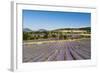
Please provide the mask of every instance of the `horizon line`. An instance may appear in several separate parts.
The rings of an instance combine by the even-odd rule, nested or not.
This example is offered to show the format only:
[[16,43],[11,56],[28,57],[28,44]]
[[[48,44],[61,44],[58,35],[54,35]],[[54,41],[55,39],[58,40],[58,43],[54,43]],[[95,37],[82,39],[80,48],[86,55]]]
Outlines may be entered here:
[[[50,29],[49,29],[49,31],[61,29],[72,29],[85,28],[90,27],[91,29],[91,26],[85,26],[81,27],[74,27],[62,28]],[[22,29],[29,29],[33,31],[34,30],[32,28],[26,27]],[[44,28],[46,29],[42,28],[41,29],[35,30],[34,31],[37,31],[43,29],[44,30],[48,30],[48,29]]]

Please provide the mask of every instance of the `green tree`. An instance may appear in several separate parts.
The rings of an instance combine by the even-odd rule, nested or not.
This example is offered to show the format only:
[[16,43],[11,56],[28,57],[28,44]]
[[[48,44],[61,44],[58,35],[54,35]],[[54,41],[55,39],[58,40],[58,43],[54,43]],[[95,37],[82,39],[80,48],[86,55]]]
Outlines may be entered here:
[[30,40],[31,36],[32,35],[28,32],[23,32],[23,40]]

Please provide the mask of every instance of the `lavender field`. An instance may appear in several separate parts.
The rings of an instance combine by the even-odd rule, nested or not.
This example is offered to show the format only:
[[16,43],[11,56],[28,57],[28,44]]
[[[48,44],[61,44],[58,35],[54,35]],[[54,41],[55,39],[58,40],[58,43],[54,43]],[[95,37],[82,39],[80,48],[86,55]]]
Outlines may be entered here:
[[37,43],[27,43],[25,44],[24,42],[23,47],[23,62],[38,62],[53,61],[60,61],[75,60],[84,60],[91,59],[91,41],[89,38],[87,39],[73,40],[59,41],[43,43],[35,44]]

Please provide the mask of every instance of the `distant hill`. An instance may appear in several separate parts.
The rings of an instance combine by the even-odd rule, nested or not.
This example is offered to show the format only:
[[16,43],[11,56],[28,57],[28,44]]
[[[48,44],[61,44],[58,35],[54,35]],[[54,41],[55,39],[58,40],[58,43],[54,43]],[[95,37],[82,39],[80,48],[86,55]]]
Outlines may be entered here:
[[45,29],[39,29],[38,32],[47,32],[47,30]]
[[54,31],[65,30],[91,30],[91,27],[82,27],[80,28],[64,28],[53,30]]
[[[80,28],[63,28],[52,30],[50,31],[55,31],[68,30],[84,30],[91,31],[91,27],[82,27]],[[26,32],[39,32],[37,33],[42,32],[48,32],[48,30],[44,29],[40,29],[36,31],[34,31],[28,28],[24,28],[23,31]]]
[[91,27],[85,27],[83,28],[78,28],[81,30],[91,30]]
[[24,28],[23,31],[26,32],[32,32],[32,30],[28,28]]

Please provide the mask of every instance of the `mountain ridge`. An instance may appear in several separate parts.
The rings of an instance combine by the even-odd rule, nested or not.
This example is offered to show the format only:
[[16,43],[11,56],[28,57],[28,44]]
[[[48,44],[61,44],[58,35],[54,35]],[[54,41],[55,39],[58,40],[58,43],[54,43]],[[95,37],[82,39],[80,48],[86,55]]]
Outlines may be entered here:
[[[54,31],[65,30],[91,30],[91,27],[81,27],[79,28],[61,28],[53,30],[51,30],[50,31]],[[23,28],[23,31],[25,32],[35,32],[29,28]],[[40,30],[34,31],[37,32],[44,32],[48,31],[50,30],[43,29],[38,29]]]

